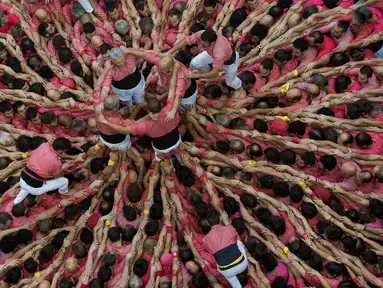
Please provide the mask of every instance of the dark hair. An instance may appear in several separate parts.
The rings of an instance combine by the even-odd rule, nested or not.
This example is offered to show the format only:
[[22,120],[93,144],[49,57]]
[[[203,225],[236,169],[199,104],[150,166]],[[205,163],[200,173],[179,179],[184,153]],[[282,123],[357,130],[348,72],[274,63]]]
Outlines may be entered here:
[[273,231],[277,236],[283,235],[286,231],[286,226],[284,221],[281,217],[272,215],[273,216],[269,217],[268,222],[269,225]]
[[215,147],[217,151],[223,154],[225,154],[229,152],[230,151],[230,147],[229,142],[228,142],[225,140],[217,140],[216,143]]
[[195,211],[197,215],[200,219],[205,218],[208,210],[208,205],[203,201],[199,201],[194,205]]
[[147,224],[146,224],[144,229],[147,236],[154,236],[158,232],[159,226],[158,220],[152,219],[150,219]]
[[201,35],[201,39],[202,41],[206,41],[210,43],[212,43],[216,41],[217,40],[217,36],[216,32],[212,29],[208,29],[204,31]]
[[261,146],[255,143],[248,145],[246,149],[247,153],[250,157],[261,157],[263,153]]
[[368,133],[364,132],[360,132],[362,133],[357,134],[355,138],[356,143],[359,147],[363,147],[372,145],[373,143],[373,141],[371,137]]
[[344,249],[346,253],[352,253],[355,247],[355,243],[354,239],[350,236],[345,236],[340,240],[343,245]]
[[210,285],[209,281],[205,274],[202,272],[197,272],[192,275],[192,283],[195,288],[202,288],[209,287]]
[[108,233],[108,237],[111,242],[115,242],[120,240],[121,238],[121,232],[119,228],[117,227],[111,227],[110,229],[109,227]]
[[55,151],[64,151],[69,148],[71,147],[71,145],[70,141],[66,138],[62,137],[59,137],[55,139],[52,146]]
[[235,10],[234,10],[231,16],[230,20],[230,24],[232,27],[237,28],[247,17],[247,13],[245,9],[244,8],[240,8]]
[[99,278],[96,278],[92,279],[89,283],[88,287],[91,288],[104,288],[104,286],[105,286],[103,281]]
[[[226,212],[230,215],[237,213],[239,210],[239,205],[237,201],[232,197],[225,197],[223,200],[223,207],[225,211]],[[215,225],[210,223],[212,226]]]
[[275,194],[279,197],[285,197],[289,196],[289,188],[288,184],[284,181],[280,181],[278,182],[274,182],[272,189]]
[[319,10],[317,6],[313,5],[311,5],[304,7],[302,10],[302,18],[305,19],[309,18],[310,16],[319,12]]
[[293,150],[289,149],[285,149],[287,150],[283,150],[280,154],[280,158],[283,164],[288,165],[294,165],[296,161],[296,154]]
[[29,273],[34,273],[38,271],[38,266],[39,266],[37,262],[35,261],[33,257],[30,257],[25,261],[23,266],[25,270]]
[[284,12],[283,8],[282,8],[279,6],[273,6],[269,8],[268,13],[269,15],[273,17],[274,21],[275,20],[282,16]]
[[284,63],[291,60],[292,59],[292,55],[291,54],[288,50],[282,49],[278,50],[274,53],[274,59],[280,62]]
[[16,140],[16,142],[15,144],[17,149],[21,151],[22,152],[27,152],[32,149],[32,138],[28,136],[24,135],[20,135]]
[[87,34],[91,34],[91,33],[95,32],[95,25],[91,22],[86,22],[88,23],[84,23],[82,29],[83,27],[83,32]]
[[309,36],[310,37],[314,38],[314,44],[323,44],[324,40],[324,34],[319,31],[314,31],[310,33]]
[[348,104],[347,107],[346,114],[349,119],[357,119],[361,117],[361,113],[357,104],[353,103],[352,104]]
[[[18,79],[18,78],[14,80],[13,85],[13,89],[22,89],[26,83],[27,82],[23,79]],[[31,89],[30,87],[29,92],[33,92],[35,91],[31,91]],[[38,84],[42,85],[40,83],[36,83],[34,84]],[[33,83],[32,85],[34,85]],[[38,92],[37,94],[39,94]]]
[[110,267],[106,266],[102,266],[98,271],[97,276],[99,278],[105,283],[109,281],[112,277],[112,271]]
[[263,207],[261,207],[257,209],[256,208],[255,212],[254,212],[259,221],[264,224],[268,223],[269,218],[272,216],[271,212],[267,209]]
[[2,100],[0,103],[0,112],[5,113],[11,111],[13,111],[12,106],[10,101],[6,100]]
[[327,237],[330,240],[335,241],[339,241],[343,236],[343,230],[340,228],[336,226],[329,226],[324,229],[324,233]]
[[27,37],[20,39],[20,47],[23,52],[30,51],[35,52],[34,42],[29,38]]
[[35,118],[38,114],[38,112],[36,108],[34,107],[28,107],[26,111],[25,110],[25,115],[27,120],[31,120]]
[[105,267],[110,267],[115,265],[117,261],[116,255],[111,253],[105,253],[103,256],[103,262]]
[[140,187],[136,181],[135,183],[131,183],[128,187],[127,192],[127,196],[130,202],[135,203],[136,203],[141,200],[143,193],[142,189]]
[[332,170],[336,168],[337,162],[336,158],[334,156],[330,155],[324,155],[320,157],[320,161],[326,170],[332,171]]
[[49,244],[45,246],[40,250],[39,259],[40,262],[44,262],[45,263],[50,261],[53,257],[55,252],[55,248],[53,244]]
[[63,64],[67,64],[70,63],[73,57],[73,54],[70,48],[66,47],[65,47],[58,50],[58,55],[59,59]]
[[328,221],[322,220],[320,220],[316,225],[317,230],[320,235],[324,234],[325,229],[331,225]]
[[324,132],[322,128],[312,128],[310,132],[309,133],[309,138],[315,140],[324,140],[325,136],[324,137]]
[[309,45],[306,39],[302,38],[296,38],[298,39],[294,40],[293,45],[294,48],[302,52],[306,51],[307,50],[308,50]]
[[22,277],[21,270],[19,267],[11,267],[6,273],[6,281],[11,284],[17,284]]
[[288,127],[288,132],[292,134],[295,134],[299,136],[303,136],[306,132],[306,124],[298,120],[290,123]]
[[349,57],[346,53],[342,52],[334,52],[330,58],[329,66],[331,66],[336,67],[341,66],[349,62],[350,61]]
[[93,234],[91,230],[88,228],[86,227],[82,229],[80,233],[80,239],[84,244],[88,245],[92,244],[93,240]]
[[39,72],[38,72],[40,76],[49,80],[50,79],[54,77],[54,73],[53,72],[50,68],[50,67],[46,65],[42,65],[44,66],[41,66]]
[[258,182],[260,183],[261,188],[270,189],[273,187],[273,182],[274,184],[273,177],[270,175],[263,175],[258,178]]
[[207,210],[206,218],[210,226],[212,226],[216,225],[220,223],[220,216],[218,212],[216,210],[212,209],[208,211]]
[[247,193],[242,193],[240,197],[241,202],[247,207],[250,208],[255,208],[257,205],[257,200],[255,196],[251,194]]
[[264,154],[267,160],[272,162],[272,163],[276,164],[280,162],[280,155],[279,151],[275,148],[270,147],[264,150]]
[[307,202],[303,202],[301,206],[301,211],[303,216],[309,219],[313,219],[317,214],[318,212],[316,207],[313,203]]
[[326,272],[327,271],[333,278],[336,278],[342,275],[345,268],[344,265],[340,264],[336,262],[330,262],[325,265]]
[[14,205],[13,206],[11,210],[12,215],[16,217],[19,217],[24,216],[27,209],[27,208],[23,203],[19,203]]
[[222,90],[219,85],[215,84],[211,84],[207,86],[205,90],[204,96],[210,95],[213,99],[217,99],[221,97],[222,95]]
[[253,36],[259,37],[260,39],[261,40],[265,38],[267,36],[268,32],[268,27],[262,24],[258,23],[256,24],[255,24],[250,33]]
[[366,263],[374,265],[378,263],[378,256],[375,251],[371,250],[366,250],[362,252],[361,257]]
[[274,65],[273,61],[269,58],[265,58],[267,59],[262,60],[261,64],[263,68],[268,70],[272,70]]
[[350,209],[345,212],[345,216],[351,220],[351,221],[355,223],[359,223],[360,222],[360,218],[358,213],[357,210],[353,209]]
[[296,184],[291,187],[290,188],[290,198],[293,203],[299,203],[303,198],[303,191],[301,187],[297,184]]
[[274,256],[271,254],[267,252],[266,252],[260,259],[263,266],[266,270],[266,271],[270,272],[274,270],[277,266],[277,262]]
[[122,230],[122,240],[127,242],[131,242],[133,239],[137,232],[137,230],[133,227],[129,225],[126,225]]
[[348,88],[350,84],[351,86],[352,81],[351,81],[350,77],[349,77],[345,75],[340,75],[342,76],[338,76],[335,81],[335,89],[336,93],[342,93],[346,91]]
[[301,154],[301,156],[300,156],[303,161],[305,165],[310,166],[314,165],[316,161],[316,158],[314,153],[310,151],[306,151]]
[[52,44],[55,49],[58,49],[66,47],[66,45],[65,38],[58,34],[54,36],[53,36],[51,40]]
[[318,255],[314,253],[313,253],[310,258],[307,262],[308,265],[312,268],[319,272],[321,272],[323,269],[323,262],[322,258]]
[[232,221],[232,225],[236,230],[238,234],[238,235],[242,235],[246,230],[246,228],[244,220],[241,218],[233,218]]
[[291,4],[292,6],[293,1],[291,0],[278,0],[277,5],[278,6],[283,9],[287,9],[290,8]]
[[73,220],[74,220],[79,216],[80,210],[79,206],[76,204],[71,204],[67,206],[66,206],[64,210],[64,215],[65,219],[70,221]]
[[56,250],[59,250],[61,248],[66,237],[68,236],[69,232],[64,230],[65,231],[61,231],[57,234],[56,234],[51,242],[51,244],[53,244]]
[[15,57],[9,57],[5,62],[6,66],[10,67],[13,71],[17,73],[21,73],[22,71],[21,65],[19,60]]
[[146,273],[148,269],[148,264],[146,260],[142,258],[140,258],[134,263],[133,270],[134,274],[135,274],[140,277],[143,277]]

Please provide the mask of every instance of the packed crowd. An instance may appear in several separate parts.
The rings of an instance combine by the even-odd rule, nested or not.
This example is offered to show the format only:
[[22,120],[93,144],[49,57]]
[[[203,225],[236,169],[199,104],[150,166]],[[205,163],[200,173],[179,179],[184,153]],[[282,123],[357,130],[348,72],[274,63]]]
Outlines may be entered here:
[[328,288],[383,287],[383,0],[234,0],[220,2],[216,0],[19,0],[0,0],[0,287],[78,288],[205,287],[324,287]]

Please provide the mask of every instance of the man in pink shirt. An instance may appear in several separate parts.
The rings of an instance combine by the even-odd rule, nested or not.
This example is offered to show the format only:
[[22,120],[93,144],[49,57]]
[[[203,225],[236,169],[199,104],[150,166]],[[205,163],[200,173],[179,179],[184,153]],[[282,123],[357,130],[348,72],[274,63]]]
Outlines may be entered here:
[[295,68],[298,69],[302,67],[305,66],[313,61],[314,61],[317,56],[318,53],[316,49],[309,46],[309,44],[307,40],[303,38],[299,38],[295,40],[294,41],[292,45],[292,52],[293,56],[297,58],[299,62],[299,65]]
[[68,179],[63,177],[59,178],[55,178],[62,172],[61,156],[67,149],[71,147],[71,144],[69,140],[65,138],[58,138],[52,143],[44,143],[37,148],[29,159],[24,170],[22,171],[20,179],[20,185],[21,189],[17,195],[14,201],[15,204],[22,202],[28,194],[36,195],[37,196],[53,190],[58,189],[59,193],[63,194],[68,191]]
[[259,91],[262,87],[268,83],[278,79],[280,76],[280,71],[278,65],[274,63],[271,59],[267,58],[260,63],[258,63],[247,68],[251,71],[257,72],[256,73],[256,80],[255,84],[251,90],[250,89],[251,92],[255,91]]
[[356,148],[356,152],[361,154],[376,155],[382,155],[383,151],[383,139],[378,134],[370,132],[361,132],[355,136],[355,142],[356,144],[354,148]]
[[377,79],[372,68],[368,66],[362,66],[364,67],[350,69],[345,71],[344,74],[348,76],[357,76],[359,84],[361,84],[362,88],[360,91],[375,89],[379,88],[380,84]]
[[[221,33],[217,33],[211,29],[203,30],[191,35],[180,41],[171,49],[166,53],[172,54],[178,50],[183,48],[187,45],[198,45],[199,51],[203,51],[192,59],[190,66],[194,69],[203,73],[198,73],[190,72],[190,78],[215,78],[223,69],[225,72],[225,81],[228,86],[234,89],[241,90],[242,82],[236,75],[239,65],[239,55],[229,42]],[[213,64],[213,68],[211,69],[209,64]]]
[[349,27],[350,26],[349,22],[345,21],[346,20],[342,20],[338,22],[334,21],[314,31],[319,31],[323,33],[327,33],[330,32],[332,38],[338,46],[340,46],[351,42],[354,38],[354,36]]
[[319,59],[323,56],[327,54],[336,48],[336,45],[334,40],[329,37],[322,34],[323,33],[319,31],[315,31],[310,33],[307,39],[309,43],[310,46],[316,48],[318,52],[318,53],[314,60],[318,60]]
[[355,13],[351,20],[350,24],[350,28],[353,33],[354,33],[355,37],[355,39],[351,42],[359,41],[365,38],[366,38],[372,33],[373,29],[373,25],[367,22],[367,20],[364,14],[359,13]]
[[112,68],[108,73],[104,82],[102,90],[102,97],[104,97],[109,93],[110,85],[114,93],[121,101],[126,102],[128,106],[133,105],[133,99],[135,104],[141,104],[144,100],[143,96],[145,91],[145,80],[140,70],[136,68],[137,61],[137,57],[120,48],[112,48],[110,52],[111,61],[114,66]]
[[242,286],[236,276],[247,269],[248,263],[246,252],[242,243],[238,241],[238,234],[234,227],[230,225],[226,226],[220,224],[220,216],[218,212],[214,210],[209,210],[207,213],[206,218],[211,228],[210,232],[206,234],[203,240],[203,245],[206,250],[213,255],[217,263],[218,270],[228,281],[233,288],[241,288]]
[[278,65],[280,72],[281,75],[283,75],[294,70],[298,65],[298,59],[294,57],[295,58],[293,58],[291,53],[288,51],[284,49],[280,49],[275,52],[274,55],[273,59],[274,63]]
[[154,98],[150,98],[147,100],[149,115],[142,121],[137,121],[131,125],[124,127],[108,121],[101,114],[98,121],[108,126],[117,132],[126,134],[137,135],[146,135],[152,138],[152,146],[155,151],[157,156],[158,153],[167,154],[176,149],[181,143],[181,137],[178,131],[178,125],[180,120],[180,116],[177,112],[175,116],[170,122],[167,122],[167,115],[173,107],[174,98],[168,97],[166,106],[161,109],[161,105],[159,100]]
[[[112,149],[120,149],[122,150],[131,148],[130,135],[128,134],[117,134],[114,130],[107,126],[97,121],[97,127],[100,133],[100,141],[108,147]],[[123,119],[119,110],[119,99],[115,96],[108,96],[105,100],[103,104],[104,109],[103,114],[105,118],[114,123],[118,124],[122,126],[128,126],[134,123],[134,120],[130,119]],[[96,115],[96,119],[99,117]]]

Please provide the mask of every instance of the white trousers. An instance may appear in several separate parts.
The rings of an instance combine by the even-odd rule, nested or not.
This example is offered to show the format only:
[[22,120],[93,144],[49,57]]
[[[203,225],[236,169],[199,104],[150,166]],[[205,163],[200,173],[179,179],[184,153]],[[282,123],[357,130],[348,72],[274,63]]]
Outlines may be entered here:
[[143,102],[144,100],[145,84],[145,80],[142,74],[141,75],[141,79],[137,86],[133,88],[125,90],[119,89],[115,87],[112,84],[112,89],[114,94],[122,101],[124,102],[128,102],[128,106],[132,106],[133,105],[133,101],[134,99],[134,104],[139,104]]
[[43,185],[42,187],[36,188],[29,186],[24,180],[20,178],[20,187],[21,189],[17,195],[14,201],[14,205],[22,202],[28,195],[29,194],[37,196],[44,194],[44,193],[52,191],[58,189],[59,194],[64,194],[68,192],[68,183],[69,183],[67,178],[62,177],[55,179],[46,181]]
[[177,143],[170,147],[166,149],[162,150],[155,148],[153,144],[152,143],[152,147],[155,152],[155,158],[157,161],[161,161],[162,160],[158,157],[158,153],[167,154],[178,148],[182,141],[181,136],[179,136],[179,141],[178,139]]
[[187,98],[183,98],[181,101],[181,105],[190,105],[194,104],[197,98],[198,94],[198,87],[197,85],[196,90],[193,95]]
[[218,269],[218,270],[228,281],[233,288],[242,288],[242,286],[239,281],[237,277],[237,275],[243,272],[247,269],[248,265],[248,262],[245,249],[243,245],[240,241],[237,241],[237,244],[238,248],[241,252],[244,257],[244,261],[237,265],[229,269],[223,270]]
[[100,142],[101,142],[109,148],[111,149],[124,150],[129,149],[131,146],[130,136],[131,135],[127,134],[125,139],[123,142],[117,143],[116,144],[110,143],[106,141],[100,135]]
[[[226,84],[230,87],[234,89],[238,89],[242,86],[242,82],[237,76],[237,72],[239,65],[239,56],[238,52],[234,52],[236,53],[236,58],[234,63],[230,65],[225,65],[223,66],[225,71],[226,76],[225,77]],[[203,51],[195,57],[191,61],[190,65],[193,69],[198,70],[204,73],[208,72],[212,68],[208,65],[213,63],[213,58],[205,51]]]

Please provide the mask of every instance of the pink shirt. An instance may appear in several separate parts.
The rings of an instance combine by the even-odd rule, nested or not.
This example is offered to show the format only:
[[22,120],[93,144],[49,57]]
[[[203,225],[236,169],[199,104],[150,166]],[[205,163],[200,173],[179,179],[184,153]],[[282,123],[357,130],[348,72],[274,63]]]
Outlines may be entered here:
[[305,51],[303,56],[299,58],[299,64],[297,67],[297,69],[302,67],[312,62],[316,59],[317,54],[318,54],[316,49],[311,47],[310,46],[306,52]]
[[30,158],[29,158],[26,166],[41,177],[45,179],[51,179],[57,177],[61,172],[62,166],[61,161],[57,153],[52,149],[52,143],[47,142],[42,144],[35,150],[33,152]]
[[371,146],[372,147],[367,149],[363,149],[359,148],[356,144],[354,144],[354,148],[356,148],[356,152],[361,154],[378,155],[382,155],[383,151],[383,140],[378,134],[370,132],[367,132],[367,134],[369,134],[371,136],[373,143]]
[[137,59],[134,55],[129,54],[127,56],[126,54],[125,62],[123,66],[118,66],[114,65],[107,75],[103,85],[105,87],[110,87],[112,83],[113,79],[115,81],[119,81],[125,78],[136,71],[136,65]]
[[271,285],[277,277],[282,277],[287,281],[289,277],[289,273],[287,267],[282,261],[278,260],[277,259],[278,263],[275,269],[274,268],[275,273],[269,273],[271,272],[265,273],[266,278],[270,281]]
[[32,123],[31,121],[27,121],[27,130],[33,131],[33,132],[37,133],[41,133],[41,125],[42,127],[41,123]]
[[206,51],[213,59],[213,68],[219,69],[223,69],[224,62],[225,62],[231,58],[233,51],[232,47],[230,43],[221,33],[217,33],[217,40],[208,47],[204,48],[201,44],[202,43],[201,36],[205,29],[187,37],[186,40],[189,45],[197,44],[199,51]]
[[[181,63],[177,61],[177,62],[180,66],[180,68],[177,75],[176,96],[180,96],[183,97],[185,93],[186,90],[190,87],[191,83],[191,79],[187,77],[188,69],[186,66]],[[170,81],[172,76],[172,72],[164,73],[159,69],[158,68],[158,72],[161,82],[162,86],[166,89],[170,89]],[[146,61],[153,64],[157,66],[159,65],[160,57],[154,53],[153,52],[149,52],[146,58]]]
[[[362,88],[361,91],[373,89],[380,87],[380,84],[377,79],[374,73],[373,74],[370,79],[366,84],[360,84]],[[344,74],[350,76],[356,76],[356,78],[359,74],[360,68],[354,68],[350,69],[347,69]]]
[[206,250],[210,253],[214,255],[214,254],[222,249],[234,244],[238,243],[237,242],[238,235],[234,227],[230,225],[226,226],[219,224],[212,227],[210,231],[203,239],[203,245]]
[[[109,121],[116,124],[123,126],[128,126],[133,124],[135,120],[130,119],[126,119],[122,118],[120,111],[112,111],[110,112],[104,113],[105,118]],[[110,135],[119,134],[108,126],[97,121],[97,129],[102,133],[108,135]],[[96,118],[97,120],[100,116],[96,114]]]
[[286,74],[291,71],[296,69],[299,63],[298,64],[298,59],[294,58],[293,59],[284,64],[285,65],[279,66],[280,70],[280,72],[282,75]]
[[318,53],[315,59],[313,60],[317,60],[319,59],[323,56],[327,54],[336,48],[337,45],[336,45],[334,40],[329,37],[325,35],[324,36],[324,41],[319,48],[317,48]]
[[173,101],[168,99],[167,104],[158,114],[157,120],[148,119],[141,122],[135,123],[130,126],[132,131],[131,135],[146,135],[152,138],[158,138],[167,134],[172,131],[177,127],[180,120],[179,112],[177,113],[173,120],[169,123],[164,123],[167,116],[167,113],[171,111],[173,105]]
[[12,124],[15,128],[20,129],[26,129],[27,124],[27,120],[26,119],[22,119],[19,114],[15,113],[17,114],[14,114],[12,120]]
[[[35,15],[33,15],[32,18],[31,31],[33,32],[37,32],[38,30],[38,26],[43,23],[39,21]],[[55,19],[55,17],[51,10],[47,7],[46,6],[44,7],[43,5],[42,9],[46,10],[46,11],[49,15],[50,19],[50,23],[54,24],[53,23]]]

